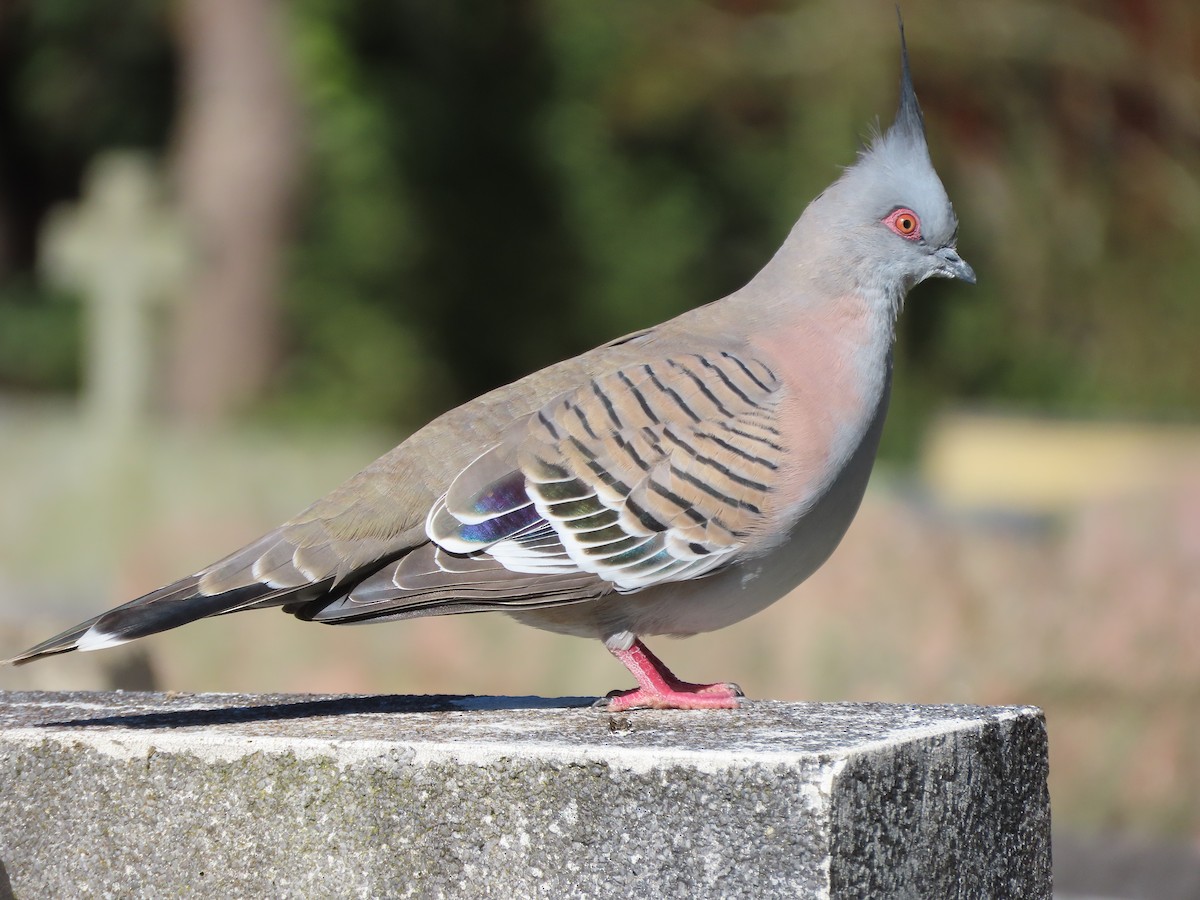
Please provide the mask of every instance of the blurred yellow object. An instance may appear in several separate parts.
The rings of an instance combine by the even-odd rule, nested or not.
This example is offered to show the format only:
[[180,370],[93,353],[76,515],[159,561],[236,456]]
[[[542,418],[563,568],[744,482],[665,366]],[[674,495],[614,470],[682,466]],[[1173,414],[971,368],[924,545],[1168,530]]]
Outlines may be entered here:
[[920,467],[924,481],[938,500],[949,507],[987,509],[1035,514],[1062,512],[1093,499],[1141,493],[1161,487],[1185,468],[1200,466],[1200,427],[1097,421],[1093,422],[957,413],[941,416],[930,429]]

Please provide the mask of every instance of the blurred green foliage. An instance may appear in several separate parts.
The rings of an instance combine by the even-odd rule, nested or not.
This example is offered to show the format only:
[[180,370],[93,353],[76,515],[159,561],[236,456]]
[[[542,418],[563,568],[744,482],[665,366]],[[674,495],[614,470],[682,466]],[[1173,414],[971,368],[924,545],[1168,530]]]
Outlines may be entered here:
[[[742,284],[771,254],[804,205],[847,164],[874,118],[889,122],[896,84],[897,44],[891,5],[751,0],[580,3],[566,0],[496,4],[298,0],[290,7],[295,69],[307,117],[309,164],[286,280],[289,355],[268,409],[278,415],[414,425],[446,406],[547,363],[720,296]],[[895,456],[912,452],[929,411],[951,402],[989,402],[1063,413],[1196,418],[1200,393],[1200,252],[1200,11],[1191,0],[1016,2],[904,3],[913,63],[935,158],[961,218],[961,250],[981,275],[978,288],[929,284],[913,294],[901,324],[896,398],[886,448]],[[168,148],[174,97],[170,4],[150,0],[94,7],[65,0],[25,0],[0,20],[0,267],[13,274],[0,288],[0,387],[60,387],[72,379],[75,333],[60,306],[31,292],[32,235],[48,204],[73,194],[85,159],[114,143]]]
[[175,67],[167,38],[168,6],[161,0],[132,0],[110,7],[65,0],[42,0],[0,6],[0,390],[68,390],[77,384],[81,367],[81,315],[78,306],[35,280],[37,228],[52,204],[77,195],[82,171],[93,154],[108,146],[166,146],[175,94]]

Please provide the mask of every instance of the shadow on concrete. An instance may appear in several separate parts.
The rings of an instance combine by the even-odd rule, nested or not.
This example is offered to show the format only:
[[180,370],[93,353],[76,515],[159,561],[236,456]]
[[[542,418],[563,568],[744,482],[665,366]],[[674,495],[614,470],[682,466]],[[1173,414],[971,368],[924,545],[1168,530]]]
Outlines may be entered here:
[[[325,698],[311,700],[285,701],[268,698],[263,704],[202,707],[194,704],[198,698],[188,696],[188,706],[182,709],[74,718],[39,723],[37,727],[111,727],[165,729],[306,718],[413,713],[495,711],[535,709],[564,709],[589,707],[597,701],[592,697],[562,697],[558,698],[455,695],[410,696],[406,695],[374,695]],[[164,696],[160,700],[164,706],[173,702]]]
[[2,860],[0,863],[0,900],[16,900],[6,868]]

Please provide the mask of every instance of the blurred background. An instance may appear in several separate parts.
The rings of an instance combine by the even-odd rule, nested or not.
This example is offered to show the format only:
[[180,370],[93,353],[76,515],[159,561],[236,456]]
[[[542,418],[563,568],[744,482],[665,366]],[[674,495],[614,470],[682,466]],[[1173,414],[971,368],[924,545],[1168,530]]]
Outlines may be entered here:
[[[892,3],[521,0],[502,4],[249,0],[129,0],[121,4],[8,0],[0,19],[0,656],[213,560],[296,512],[443,409],[527,372],[736,289],[772,254],[805,204],[850,163],[876,117],[887,126],[896,102],[898,51]],[[911,296],[900,325],[893,406],[876,475],[862,512],[833,560],[787,601],[730,630],[658,647],[683,677],[738,680],[753,697],[1038,704],[1048,713],[1058,861],[1075,853],[1072,835],[1121,835],[1120,847],[1157,847],[1176,896],[1200,896],[1186,848],[1200,846],[1200,24],[1192,0],[1068,0],[1016,2],[905,0],[909,47],[934,159],[961,218],[960,250],[979,272],[978,287],[931,282]],[[519,628],[501,617],[457,617],[355,629],[322,629],[268,611],[198,624],[124,648],[0,671],[0,688],[601,694],[627,679],[600,646]],[[1108,890],[1149,857],[1109,852]]]

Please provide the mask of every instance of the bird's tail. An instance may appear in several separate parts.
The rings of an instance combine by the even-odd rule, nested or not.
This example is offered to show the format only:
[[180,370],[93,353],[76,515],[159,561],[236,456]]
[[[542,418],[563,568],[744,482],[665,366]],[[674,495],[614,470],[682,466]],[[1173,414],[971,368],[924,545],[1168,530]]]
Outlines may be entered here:
[[3,663],[18,665],[51,655],[78,650],[83,651],[101,649],[174,628],[202,618],[236,611],[258,605],[275,605],[275,596],[284,595],[295,597],[296,589],[279,590],[263,583],[254,583],[207,596],[200,588],[200,575],[192,575],[96,616],[28,649]]

